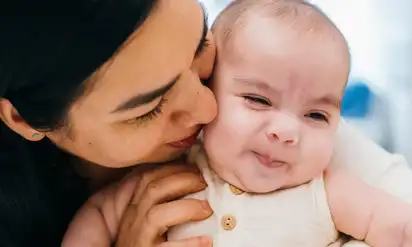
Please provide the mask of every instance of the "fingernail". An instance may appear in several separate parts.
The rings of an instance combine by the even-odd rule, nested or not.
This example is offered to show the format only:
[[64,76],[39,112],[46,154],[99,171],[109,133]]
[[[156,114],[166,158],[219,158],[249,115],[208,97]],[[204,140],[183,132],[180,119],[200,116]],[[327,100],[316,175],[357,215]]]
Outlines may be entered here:
[[211,238],[210,237],[202,236],[201,238],[200,236],[200,241],[202,246],[211,246],[212,242]]
[[203,176],[204,175],[200,175],[200,181],[206,185],[207,185],[207,184]]
[[207,211],[209,212],[211,210],[210,203],[209,205],[208,201],[204,200],[201,202],[203,208]]

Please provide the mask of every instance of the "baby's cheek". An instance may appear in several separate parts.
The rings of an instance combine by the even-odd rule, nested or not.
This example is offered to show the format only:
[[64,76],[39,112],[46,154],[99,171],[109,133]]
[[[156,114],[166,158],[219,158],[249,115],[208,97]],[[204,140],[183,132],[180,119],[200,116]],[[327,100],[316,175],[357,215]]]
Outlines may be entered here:
[[225,151],[226,155],[233,155],[239,147],[243,143],[247,142],[247,133],[252,132],[251,128],[247,124],[247,118],[245,118],[245,115],[241,109],[236,105],[232,104],[233,100],[228,99],[224,100],[221,100],[219,104],[219,112],[217,118],[209,124],[204,128],[204,143],[207,151],[209,155],[213,152]]
[[312,152],[315,154],[314,160],[315,158],[317,162],[320,162],[325,164],[329,163],[333,153],[334,145],[332,138],[326,137],[325,139],[321,139],[313,146],[316,146],[317,150],[317,152]]
[[324,134],[315,135],[305,144],[305,148],[303,152],[302,158],[304,159],[303,162],[307,164],[309,169],[313,171],[313,173],[318,173],[325,169],[329,163],[333,153],[333,146],[334,144],[332,136],[326,133],[322,133]]

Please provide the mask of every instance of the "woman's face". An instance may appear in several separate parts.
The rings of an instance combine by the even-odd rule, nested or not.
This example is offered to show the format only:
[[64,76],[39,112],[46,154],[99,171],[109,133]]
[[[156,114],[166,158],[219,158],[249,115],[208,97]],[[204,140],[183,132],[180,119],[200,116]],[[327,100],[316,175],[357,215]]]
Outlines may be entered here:
[[202,79],[207,79],[212,73],[215,51],[212,34],[205,29],[205,15],[200,5],[195,0],[180,0],[178,4],[171,0],[160,0],[157,6],[147,20],[130,38],[118,54],[97,73],[96,82],[89,94],[75,102],[69,113],[70,127],[70,134],[63,130],[47,133],[48,137],[60,147],[80,157],[95,163],[109,167],[124,167],[142,163],[167,161],[178,157],[192,144],[202,125],[210,122],[215,117],[217,109],[215,100],[211,91],[202,84]]

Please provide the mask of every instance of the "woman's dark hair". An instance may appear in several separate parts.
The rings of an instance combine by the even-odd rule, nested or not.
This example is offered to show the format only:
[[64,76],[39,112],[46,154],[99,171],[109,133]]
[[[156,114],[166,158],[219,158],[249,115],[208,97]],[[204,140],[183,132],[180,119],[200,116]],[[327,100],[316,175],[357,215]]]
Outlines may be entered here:
[[83,94],[86,88],[91,86],[84,83],[92,74],[98,68],[110,58],[133,31],[139,25],[145,20],[154,4],[154,0],[56,0],[22,1],[17,0],[13,6],[5,6],[2,12],[6,9],[10,9],[9,13],[1,17],[2,26],[0,44],[0,76],[2,92],[0,96],[9,99],[28,124],[37,129],[52,130],[64,124],[68,106],[78,97]]
[[[70,105],[93,88],[93,73],[102,65],[113,57],[116,52],[128,38],[148,17],[155,5],[156,0],[13,0],[0,3],[0,98],[8,99],[27,123],[35,129],[47,131],[54,130],[66,124]],[[10,247],[29,246],[58,246],[69,222],[78,208],[89,195],[85,191],[84,183],[68,164],[68,156],[59,150],[47,140],[34,143],[30,143],[0,123],[0,246]]]

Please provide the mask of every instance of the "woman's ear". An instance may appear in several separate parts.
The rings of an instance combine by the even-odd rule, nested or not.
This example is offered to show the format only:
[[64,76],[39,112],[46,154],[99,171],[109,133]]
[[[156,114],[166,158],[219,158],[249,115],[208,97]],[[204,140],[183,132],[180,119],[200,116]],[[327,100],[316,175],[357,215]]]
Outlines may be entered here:
[[45,136],[45,134],[34,129],[26,123],[26,122],[20,115],[16,109],[9,100],[0,97],[0,119],[11,129],[26,139],[30,141],[37,141],[42,140]]

